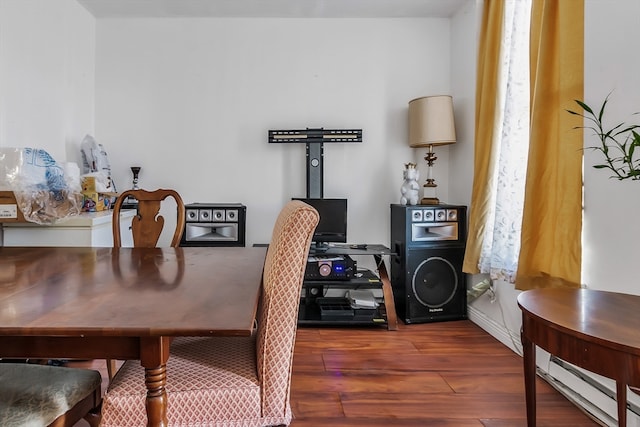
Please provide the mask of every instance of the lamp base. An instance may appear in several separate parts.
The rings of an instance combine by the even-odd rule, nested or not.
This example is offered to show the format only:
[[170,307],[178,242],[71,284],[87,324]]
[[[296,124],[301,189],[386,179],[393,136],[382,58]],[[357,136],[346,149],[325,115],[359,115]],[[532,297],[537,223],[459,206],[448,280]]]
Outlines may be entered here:
[[440,204],[440,202],[438,198],[432,197],[425,197],[421,199],[420,204],[423,205],[436,205]]
[[440,204],[440,200],[436,197],[437,193],[437,184],[435,184],[434,179],[428,178],[426,183],[423,186],[423,196],[420,202],[421,205],[435,205]]

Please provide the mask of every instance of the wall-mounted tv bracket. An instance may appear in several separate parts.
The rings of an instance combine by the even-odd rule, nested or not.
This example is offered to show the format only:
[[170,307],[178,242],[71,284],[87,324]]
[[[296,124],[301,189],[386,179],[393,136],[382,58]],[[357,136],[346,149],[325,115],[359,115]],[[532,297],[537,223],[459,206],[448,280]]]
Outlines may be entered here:
[[269,130],[268,135],[268,143],[306,143],[306,158],[307,198],[323,198],[323,143],[349,143],[362,142],[362,129],[353,129],[333,130],[321,128],[308,128],[304,130]]

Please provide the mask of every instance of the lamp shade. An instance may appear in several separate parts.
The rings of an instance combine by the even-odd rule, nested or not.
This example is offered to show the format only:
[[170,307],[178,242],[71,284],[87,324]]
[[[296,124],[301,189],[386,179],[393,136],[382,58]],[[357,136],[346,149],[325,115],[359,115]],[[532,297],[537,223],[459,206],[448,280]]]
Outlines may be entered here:
[[431,145],[441,145],[452,144],[456,142],[452,97],[447,95],[441,95],[439,96],[430,96],[413,99],[409,103],[409,145],[412,147],[423,147]]

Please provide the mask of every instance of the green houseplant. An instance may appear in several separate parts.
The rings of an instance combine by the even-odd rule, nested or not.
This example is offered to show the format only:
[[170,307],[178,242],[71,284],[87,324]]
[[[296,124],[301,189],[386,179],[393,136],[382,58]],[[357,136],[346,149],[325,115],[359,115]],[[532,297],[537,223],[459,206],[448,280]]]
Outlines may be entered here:
[[610,177],[620,180],[630,179],[635,180],[640,180],[640,159],[635,149],[640,146],[640,135],[636,130],[640,125],[620,123],[606,130],[603,123],[604,112],[609,98],[608,95],[596,115],[595,111],[581,100],[574,100],[582,108],[582,112],[567,110],[570,114],[579,116],[592,124],[576,127],[578,129],[591,129],[599,139],[599,145],[591,146],[586,148],[601,152],[604,157],[604,163],[593,165],[597,169],[609,169],[614,174]]

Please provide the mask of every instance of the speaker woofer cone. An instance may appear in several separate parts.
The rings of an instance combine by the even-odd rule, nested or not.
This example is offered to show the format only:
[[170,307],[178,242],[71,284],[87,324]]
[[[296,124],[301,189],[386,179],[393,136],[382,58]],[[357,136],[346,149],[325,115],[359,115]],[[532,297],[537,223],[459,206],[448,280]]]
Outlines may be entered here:
[[456,293],[458,286],[458,276],[454,267],[449,261],[441,257],[434,256],[422,261],[416,269],[412,279],[412,287],[416,300],[424,306],[431,308],[438,308],[444,306],[452,300]]

